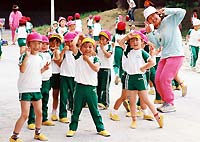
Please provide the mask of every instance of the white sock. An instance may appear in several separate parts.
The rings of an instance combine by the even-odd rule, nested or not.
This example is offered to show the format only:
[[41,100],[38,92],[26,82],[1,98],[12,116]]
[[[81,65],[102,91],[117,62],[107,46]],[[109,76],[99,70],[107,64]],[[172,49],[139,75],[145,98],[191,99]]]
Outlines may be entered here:
[[141,111],[142,111],[144,115],[148,115],[148,110],[146,109],[143,110],[142,108]]
[[54,108],[52,111],[52,114],[55,114],[55,116],[57,112]]

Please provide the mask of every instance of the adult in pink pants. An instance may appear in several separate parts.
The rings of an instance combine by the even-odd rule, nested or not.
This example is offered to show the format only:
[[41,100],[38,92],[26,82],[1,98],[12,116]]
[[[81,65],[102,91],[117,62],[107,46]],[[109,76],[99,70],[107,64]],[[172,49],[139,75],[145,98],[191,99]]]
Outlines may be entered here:
[[15,44],[14,37],[15,39],[15,32],[19,25],[19,20],[21,19],[22,15],[23,14],[19,11],[19,7],[17,5],[13,5],[12,10],[12,11],[9,16],[9,25],[12,32],[12,44]]
[[154,43],[156,47],[162,47],[161,58],[158,64],[155,81],[157,89],[163,101],[165,102],[161,107],[157,108],[159,111],[164,112],[172,112],[176,110],[174,104],[174,94],[172,88],[172,80],[176,77],[184,59],[184,52],[182,44],[182,38],[179,26],[184,17],[186,13],[187,12],[183,9],[179,8],[164,8],[157,10],[154,7],[150,6],[144,10],[144,15],[146,22],[145,27],[146,25],[146,30],[148,33],[147,35],[150,41]]

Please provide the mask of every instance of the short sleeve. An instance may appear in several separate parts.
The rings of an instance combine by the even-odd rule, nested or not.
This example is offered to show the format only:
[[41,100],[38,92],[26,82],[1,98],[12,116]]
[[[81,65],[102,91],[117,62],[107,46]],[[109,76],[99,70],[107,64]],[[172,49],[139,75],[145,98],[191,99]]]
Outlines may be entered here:
[[18,64],[19,66],[22,65],[24,59],[26,55],[26,53],[23,53],[19,58],[19,63]]
[[146,51],[142,50],[142,56],[145,62],[147,63],[149,59],[150,56],[149,55]]

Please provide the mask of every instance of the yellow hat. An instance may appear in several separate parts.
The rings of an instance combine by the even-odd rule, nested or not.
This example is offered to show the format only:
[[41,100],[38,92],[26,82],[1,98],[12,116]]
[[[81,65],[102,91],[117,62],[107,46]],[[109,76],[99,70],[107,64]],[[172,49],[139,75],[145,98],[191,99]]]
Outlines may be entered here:
[[95,41],[92,39],[88,37],[86,38],[84,38],[82,42],[82,44],[89,42],[93,44],[94,47],[95,45]]
[[61,41],[62,41],[62,37],[58,34],[53,34],[49,36],[49,39],[53,38],[57,38]]

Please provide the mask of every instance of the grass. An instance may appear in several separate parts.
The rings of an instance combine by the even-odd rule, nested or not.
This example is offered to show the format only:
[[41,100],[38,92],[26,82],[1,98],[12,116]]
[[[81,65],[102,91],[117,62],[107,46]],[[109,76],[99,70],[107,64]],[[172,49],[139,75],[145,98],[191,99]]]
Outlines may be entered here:
[[82,19],[88,17],[90,15],[96,15],[102,11],[92,11],[90,12],[86,12],[82,14],[81,13],[81,17]]
[[44,25],[42,26],[34,27],[34,30],[39,33],[43,35],[46,35],[49,29],[50,25]]

